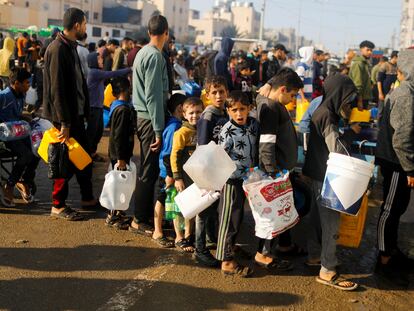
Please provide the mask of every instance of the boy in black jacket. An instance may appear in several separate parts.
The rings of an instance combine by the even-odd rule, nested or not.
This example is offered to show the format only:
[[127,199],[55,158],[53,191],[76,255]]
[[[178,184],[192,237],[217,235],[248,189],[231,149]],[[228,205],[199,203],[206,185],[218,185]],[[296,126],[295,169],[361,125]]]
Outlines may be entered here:
[[[109,157],[113,167],[117,164],[117,170],[126,170],[131,158],[133,154],[136,119],[136,113],[130,101],[130,90],[131,86],[129,80],[124,77],[113,78],[111,83],[113,91],[113,95],[117,98],[111,105],[109,116],[110,120]],[[118,229],[127,230],[129,226],[130,219],[122,212],[114,210],[116,211],[110,211],[106,220],[106,225],[114,227]]]

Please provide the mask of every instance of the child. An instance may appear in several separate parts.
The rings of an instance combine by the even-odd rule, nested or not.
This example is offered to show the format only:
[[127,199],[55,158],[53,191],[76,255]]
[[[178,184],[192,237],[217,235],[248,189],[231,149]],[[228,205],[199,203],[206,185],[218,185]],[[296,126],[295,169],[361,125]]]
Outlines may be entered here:
[[247,95],[250,104],[253,104],[252,83],[252,73],[250,68],[250,64],[246,61],[244,61],[238,65],[238,74],[236,80],[234,84],[234,88],[237,90],[240,90]]
[[[199,120],[203,110],[203,102],[198,98],[193,97],[186,100],[183,105],[183,116],[185,120],[181,128],[174,133],[173,144],[171,154],[171,167],[174,180],[175,180],[174,185],[178,192],[182,192],[186,187],[190,186],[192,182],[188,175],[184,172],[183,167],[184,163],[188,160],[195,149],[197,144],[197,132],[196,128],[198,120]],[[185,239],[177,233],[176,242],[184,251],[193,252],[194,250],[190,243],[189,238],[191,234],[191,228],[190,221],[186,219]],[[181,231],[177,227],[176,231]],[[175,223],[175,227],[179,224]]]
[[[303,88],[303,83],[297,74],[291,68],[282,68],[268,83],[272,84],[268,98],[258,95],[257,99],[260,128],[259,157],[259,164],[263,171],[274,176],[278,172],[284,170],[291,170],[295,167],[297,160],[297,138],[294,126],[292,122],[289,114],[285,106],[293,100],[301,88]],[[270,270],[283,271],[292,269],[292,264],[288,261],[278,260],[271,255],[274,239],[270,240],[260,239],[258,249],[255,258],[257,264]],[[289,233],[283,233],[279,239],[279,245],[290,247],[290,238]]]
[[[220,76],[213,76],[207,79],[205,88],[208,99],[213,103],[205,109],[197,125],[197,137],[199,146],[207,144],[211,141],[218,143],[219,134],[222,127],[228,120],[224,107],[228,94],[227,84],[225,78]],[[217,212],[218,202],[215,203],[199,214],[196,218],[196,250],[194,254],[195,261],[207,266],[214,267],[218,265],[218,262],[210,252],[206,245],[206,231],[210,240],[215,239],[216,231],[214,227],[217,219]]]
[[[303,170],[303,174],[310,178],[314,201],[311,208],[310,217],[312,228],[308,233],[308,257],[307,265],[321,266],[317,282],[342,290],[354,290],[358,285],[353,282],[341,279],[335,270],[338,263],[336,255],[336,246],[340,215],[339,213],[320,204],[320,195],[327,167],[327,162],[330,152],[347,153],[344,147],[346,137],[341,137],[339,131],[339,122],[341,118],[349,119],[352,104],[357,102],[358,95],[356,87],[349,77],[338,74],[327,78],[323,88],[324,93],[322,102],[311,117],[309,143]],[[353,131],[358,132],[360,128],[353,126]],[[350,135],[352,141],[350,130],[346,135]]]
[[[163,233],[162,226],[166,196],[166,189],[174,185],[173,175],[171,169],[170,158],[173,141],[173,134],[182,126],[182,114],[183,116],[182,105],[186,99],[185,95],[177,93],[177,94],[172,95],[167,104],[168,111],[171,115],[167,120],[162,139],[163,143],[159,158],[160,174],[158,183],[156,185],[156,193],[158,193],[156,204],[154,210],[154,231],[152,235],[153,240],[159,244],[162,248],[169,248],[174,246],[174,244],[164,237]],[[177,240],[177,247],[180,240]]]
[[[134,135],[136,131],[136,113],[130,102],[130,90],[131,86],[129,80],[124,77],[113,78],[111,83],[114,97],[117,99],[111,104],[109,116],[110,120],[109,154],[109,155],[113,168],[116,164],[118,165],[117,170],[127,170],[127,167],[133,154],[134,144]],[[130,218],[125,216],[124,212],[114,210],[109,212],[105,222],[106,225],[122,230],[127,230],[130,222]]]
[[243,177],[247,169],[254,166],[256,162],[257,151],[258,125],[257,121],[249,116],[250,105],[249,100],[245,93],[238,91],[233,91],[230,95],[226,105],[230,120],[222,127],[219,137],[219,142],[235,163],[237,168],[226,183],[223,190],[222,203],[220,207],[219,235],[217,249],[216,258],[222,262],[221,269],[224,274],[229,275],[237,275],[243,277],[248,277],[252,272],[251,268],[241,266],[234,260],[235,242],[238,233],[242,222],[245,197],[244,191],[242,187]]

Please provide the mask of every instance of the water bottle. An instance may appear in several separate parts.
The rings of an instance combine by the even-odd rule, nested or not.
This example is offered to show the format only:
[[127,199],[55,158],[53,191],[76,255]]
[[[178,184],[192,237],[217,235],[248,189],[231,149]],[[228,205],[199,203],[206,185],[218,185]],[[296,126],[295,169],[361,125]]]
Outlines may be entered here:
[[13,121],[0,123],[0,140],[5,141],[11,141],[21,139],[26,137],[30,134],[31,130],[31,128],[28,122],[21,120],[19,121]]
[[175,204],[174,200],[176,195],[177,195],[177,190],[174,188],[176,187],[170,187],[166,189],[165,190],[166,194],[165,207],[165,219],[168,220],[172,220],[175,218],[176,212]]
[[246,175],[245,182],[246,184],[253,183],[266,179],[269,179],[270,177],[257,167],[253,168],[250,168],[247,174]]

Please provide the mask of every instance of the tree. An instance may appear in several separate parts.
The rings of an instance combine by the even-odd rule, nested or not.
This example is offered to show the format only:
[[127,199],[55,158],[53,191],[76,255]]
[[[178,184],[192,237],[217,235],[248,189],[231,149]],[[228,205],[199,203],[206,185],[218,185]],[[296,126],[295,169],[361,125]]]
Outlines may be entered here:
[[221,37],[237,38],[240,37],[240,33],[238,28],[234,25],[231,25],[224,28],[223,29],[220,35],[221,35]]

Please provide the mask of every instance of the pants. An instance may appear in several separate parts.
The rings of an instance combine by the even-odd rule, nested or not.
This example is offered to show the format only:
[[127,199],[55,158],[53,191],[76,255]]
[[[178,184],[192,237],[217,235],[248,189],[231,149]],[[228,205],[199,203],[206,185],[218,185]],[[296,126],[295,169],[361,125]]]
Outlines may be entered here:
[[320,205],[320,198],[322,186],[322,183],[318,181],[312,180],[313,203],[311,207],[309,218],[310,224],[310,229],[308,233],[308,251],[310,260],[320,258],[321,262],[322,270],[327,271],[336,271],[336,266],[339,264],[336,256],[336,249],[340,217],[340,213]]
[[103,133],[103,108],[99,108],[91,107],[90,112],[87,129],[87,136],[89,140],[89,143],[91,154],[95,154],[97,150],[97,147],[102,137]]
[[225,184],[219,210],[220,219],[218,240],[216,258],[222,261],[229,261],[234,258],[233,249],[243,219],[244,211],[245,195],[242,186],[242,181],[238,180],[231,184],[227,183]]
[[30,185],[33,185],[36,171],[40,159],[33,154],[31,145],[30,138],[26,138],[21,140],[11,141],[5,143],[6,147],[12,152],[12,154],[17,156],[17,160],[12,170],[7,182],[10,186],[14,186],[18,182],[21,180]]
[[[66,206],[66,200],[68,196],[69,188],[69,182],[74,174],[80,187],[81,196],[81,200],[85,201],[89,201],[94,199],[93,193],[92,182],[92,163],[91,163],[81,171],[77,169],[74,165],[71,166],[68,178],[64,179],[54,179],[52,197],[52,203],[54,207],[59,208]],[[89,152],[89,148],[88,141],[85,129],[83,123],[74,125],[70,129],[70,136],[74,138],[85,150],[85,151]],[[78,119],[83,120],[83,116]],[[60,125],[57,125],[57,128],[60,128]]]
[[206,233],[208,230],[208,225],[210,220],[215,218],[217,215],[218,204],[219,204],[217,200],[215,203],[210,206],[202,212],[196,216],[195,233],[195,243],[196,251],[201,253],[206,251]]
[[397,248],[399,222],[401,215],[403,215],[407,208],[410,200],[411,189],[407,183],[407,176],[405,172],[397,172],[385,167],[380,167],[384,179],[383,182],[383,203],[381,207],[377,229],[378,247],[381,255],[386,256],[390,256],[393,251]]
[[155,152],[151,151],[150,146],[155,140],[155,134],[150,120],[139,118],[138,121],[138,126],[137,135],[140,145],[140,166],[138,169],[139,172],[136,190],[134,220],[137,223],[148,223],[153,214],[154,194],[154,187],[159,175],[159,152]]

